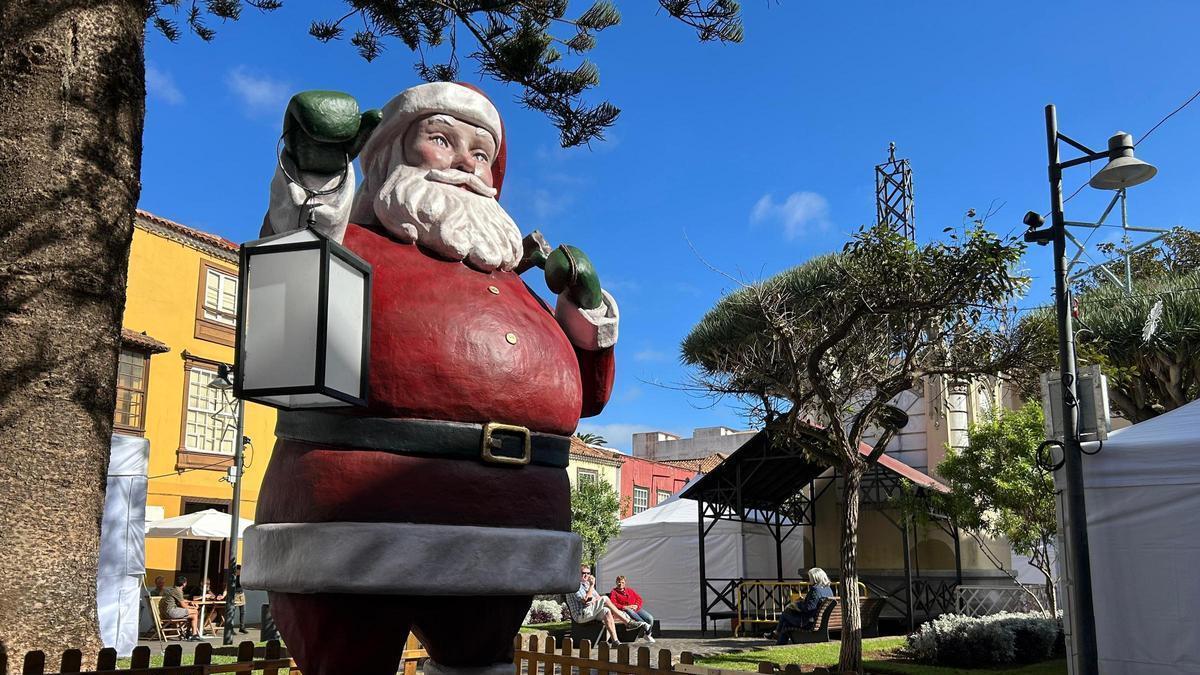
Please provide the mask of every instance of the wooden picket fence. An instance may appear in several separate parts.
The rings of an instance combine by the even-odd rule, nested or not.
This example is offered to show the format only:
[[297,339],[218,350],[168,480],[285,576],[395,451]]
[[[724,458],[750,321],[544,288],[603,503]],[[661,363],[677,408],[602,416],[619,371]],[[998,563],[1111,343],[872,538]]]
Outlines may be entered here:
[[[563,675],[570,675],[576,667],[581,675],[588,675],[589,671],[595,670],[602,674],[653,675],[680,672],[698,672],[690,669],[681,670],[678,666],[689,666],[693,664],[693,655],[689,652],[680,653],[677,663],[668,649],[659,649],[656,666],[651,666],[651,653],[648,647],[642,646],[633,651],[627,643],[614,649],[604,642],[593,648],[589,640],[582,640],[577,648],[571,638],[565,638],[559,643],[552,637],[525,636],[517,635],[514,644],[515,674],[520,675],[539,675],[539,666],[543,675],[555,675],[556,669]],[[705,673],[713,672],[704,668]]]
[[[278,641],[267,641],[261,659],[255,659],[255,643],[247,641],[239,644],[235,663],[213,664],[213,646],[206,642],[197,644],[192,665],[182,665],[182,647],[178,644],[167,645],[163,655],[163,666],[150,667],[151,653],[149,646],[135,647],[128,668],[119,669],[116,651],[111,648],[102,649],[97,656],[95,670],[82,670],[82,652],[76,648],[63,653],[57,666],[51,665],[47,668],[47,655],[41,651],[27,652],[19,675],[108,675],[115,673],[122,675],[202,675],[262,671],[262,675],[279,675],[282,671],[293,675],[302,675],[292,659],[284,655],[283,649]],[[403,653],[402,666],[404,675],[416,675],[419,660],[428,656],[416,637],[410,634]],[[4,664],[0,664],[0,674],[7,672]]]
[[[514,675],[663,675],[669,673],[684,673],[690,675],[735,675],[735,672],[694,665],[694,656],[689,652],[683,652],[676,658],[668,649],[659,649],[655,665],[651,666],[651,650],[643,645],[634,650],[626,643],[615,649],[604,643],[594,647],[585,639],[576,647],[570,637],[558,642],[552,637],[518,636],[514,643]],[[162,666],[150,667],[150,647],[135,647],[128,668],[118,669],[116,651],[108,647],[98,653],[95,670],[82,670],[82,653],[76,649],[64,651],[57,666],[51,665],[48,671],[46,654],[41,651],[28,652],[19,675],[203,675],[260,671],[264,675],[301,674],[293,660],[285,655],[278,641],[269,641],[263,651],[263,658],[255,659],[255,643],[243,642],[238,646],[236,663],[212,664],[213,649],[210,643],[201,643],[196,646],[192,665],[182,665],[182,647],[178,644],[169,645],[164,652]],[[429,656],[411,633],[402,656],[403,675],[416,675],[419,661]],[[758,667],[758,673],[799,674],[799,666],[779,667],[765,662]],[[7,672],[5,663],[0,663],[0,674]]]
[[[576,647],[570,637],[558,642],[553,637],[519,636],[514,641],[515,675],[658,675],[681,673],[692,675],[745,675],[744,671],[727,670],[695,665],[693,653],[682,651],[677,660],[668,649],[659,649],[655,665],[651,666],[651,650],[645,646],[637,647],[635,652],[627,643],[615,649],[604,643],[594,647],[585,639]],[[798,675],[802,672],[799,665],[779,666],[769,662],[760,662],[757,672],[761,674],[784,675]]]

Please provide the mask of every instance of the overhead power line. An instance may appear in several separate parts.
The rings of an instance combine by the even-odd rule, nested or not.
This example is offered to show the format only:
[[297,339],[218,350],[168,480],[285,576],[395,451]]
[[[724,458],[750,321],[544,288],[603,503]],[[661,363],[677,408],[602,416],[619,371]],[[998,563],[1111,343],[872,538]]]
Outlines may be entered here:
[[1149,130],[1140,137],[1134,144],[1135,146],[1144,140],[1174,115],[1181,111],[1194,101],[1198,97],[1200,97],[1200,89],[1182,104],[1164,117]]

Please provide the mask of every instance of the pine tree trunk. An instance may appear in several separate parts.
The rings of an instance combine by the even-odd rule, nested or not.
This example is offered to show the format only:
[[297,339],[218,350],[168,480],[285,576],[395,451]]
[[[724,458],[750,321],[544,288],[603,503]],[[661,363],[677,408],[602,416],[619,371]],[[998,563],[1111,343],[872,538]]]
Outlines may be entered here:
[[0,371],[0,418],[4,430],[0,461],[0,659],[19,669],[26,650],[79,648],[93,659],[100,644],[95,596],[99,540],[115,393],[116,366],[134,210],[138,199],[144,104],[143,38],[145,21],[143,0],[74,1],[70,0],[3,0],[0,4]]
[[862,673],[862,631],[857,572],[857,532],[859,521],[860,487],[865,468],[853,460],[842,467],[845,485],[840,556],[841,570],[842,624],[839,671]]

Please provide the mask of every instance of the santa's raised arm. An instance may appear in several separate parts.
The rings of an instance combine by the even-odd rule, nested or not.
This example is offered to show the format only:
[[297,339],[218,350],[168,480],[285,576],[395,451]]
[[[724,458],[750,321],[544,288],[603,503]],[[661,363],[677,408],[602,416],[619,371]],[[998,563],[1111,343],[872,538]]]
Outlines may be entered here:
[[[506,141],[499,113],[487,97],[468,85],[431,82],[404,91],[380,110],[361,114],[352,97],[334,92],[307,92],[292,98],[284,126],[284,149],[275,175],[263,234],[313,226],[372,264],[368,406],[351,410],[279,412],[277,441],[259,498],[256,524],[247,530],[243,586],[269,591],[271,610],[292,653],[306,675],[395,674],[406,630],[416,631],[432,657],[424,672],[511,673],[512,640],[535,594],[577,590],[580,539],[570,531],[570,486],[566,473],[571,437],[581,418],[600,413],[612,392],[618,311],[587,256],[572,246],[531,245],[497,201],[504,178]],[[544,268],[546,284],[559,298],[553,311],[517,275],[533,262]],[[364,176],[358,188],[349,161],[359,155]]]

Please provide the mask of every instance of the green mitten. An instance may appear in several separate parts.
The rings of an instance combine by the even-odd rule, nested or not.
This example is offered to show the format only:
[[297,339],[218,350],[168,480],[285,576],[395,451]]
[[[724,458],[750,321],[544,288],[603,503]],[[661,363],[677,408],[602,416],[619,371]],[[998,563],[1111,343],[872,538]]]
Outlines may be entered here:
[[569,298],[582,309],[595,309],[604,302],[598,275],[591,261],[579,248],[567,245],[560,245],[546,258],[545,275],[547,285],[553,293],[558,294],[566,291]]
[[328,174],[341,172],[349,161],[355,158],[381,119],[381,110],[370,110],[360,115],[357,101],[348,94],[332,91],[312,90],[296,94],[290,101],[285,114],[283,129],[285,151],[301,171]]

